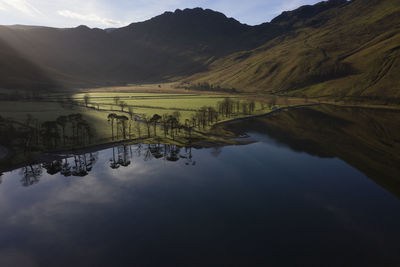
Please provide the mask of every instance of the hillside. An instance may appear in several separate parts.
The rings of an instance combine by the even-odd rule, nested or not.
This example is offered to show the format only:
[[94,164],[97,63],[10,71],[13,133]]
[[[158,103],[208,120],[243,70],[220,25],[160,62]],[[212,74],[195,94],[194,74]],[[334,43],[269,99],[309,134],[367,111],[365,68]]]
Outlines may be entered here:
[[335,1],[330,1],[314,6],[303,7],[291,12],[285,12],[271,22],[291,29],[286,33],[281,35],[253,50],[236,53],[214,62],[210,67],[210,71],[192,76],[184,81],[193,84],[206,82],[213,85],[228,88],[234,87],[241,91],[268,92],[300,96],[326,96],[339,97],[348,96],[370,98],[400,98],[400,33],[400,6],[396,0],[356,0],[346,3],[340,3],[336,6],[328,8],[323,6]]

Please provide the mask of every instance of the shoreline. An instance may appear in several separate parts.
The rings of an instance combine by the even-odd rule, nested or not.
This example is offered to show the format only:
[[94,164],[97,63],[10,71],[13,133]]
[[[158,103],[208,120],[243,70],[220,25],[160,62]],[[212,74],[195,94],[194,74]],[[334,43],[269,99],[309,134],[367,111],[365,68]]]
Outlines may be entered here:
[[[69,156],[100,151],[120,145],[126,145],[136,143],[146,143],[146,140],[152,140],[154,137],[142,137],[138,138],[100,143],[81,148],[72,148],[41,153],[31,159],[29,159],[11,166],[0,168],[0,172],[8,172],[25,166],[29,164],[36,164],[52,160],[63,159]],[[303,108],[327,105],[332,106],[336,106],[346,108],[346,106],[334,104],[320,103],[312,103],[306,104],[278,108],[267,113],[232,119],[213,124],[211,128],[212,129],[225,125],[238,122],[271,116],[286,111]],[[239,136],[234,137],[214,134],[210,132],[202,132],[195,130],[195,132],[200,134],[205,137],[191,144],[194,148],[202,148],[211,147],[214,145],[236,145],[228,140],[238,142],[235,144],[245,144],[245,141],[240,142],[234,139],[240,138],[244,138]],[[10,150],[6,147],[0,144],[0,167],[1,165],[1,161],[7,160],[10,155]],[[382,108],[379,107],[352,106],[347,108],[380,109]],[[170,140],[169,144],[175,143],[173,144],[180,146],[184,146],[184,144],[179,144],[179,142],[175,140]],[[209,138],[218,138],[227,140],[226,144],[220,140],[212,140]],[[166,144],[169,142],[160,142]]]

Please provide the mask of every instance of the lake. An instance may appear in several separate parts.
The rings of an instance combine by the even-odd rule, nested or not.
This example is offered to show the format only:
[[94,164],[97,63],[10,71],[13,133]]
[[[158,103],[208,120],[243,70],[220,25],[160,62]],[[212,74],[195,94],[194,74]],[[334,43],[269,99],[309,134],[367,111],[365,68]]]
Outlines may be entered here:
[[[363,127],[376,126],[373,119],[389,111],[372,111],[367,117],[364,110],[319,110],[310,108],[264,119],[244,122],[230,126],[231,130],[246,134],[252,143],[244,145],[204,148],[190,148],[153,144],[123,145],[101,151],[69,156],[61,160],[27,166],[1,175],[0,197],[0,266],[237,266],[397,266],[400,262],[400,219],[398,147],[397,131],[380,119],[386,133],[383,143],[377,142],[380,131],[370,130],[368,136],[375,142],[370,142]],[[320,130],[308,127],[309,119]],[[354,120],[346,119],[350,111]],[[363,123],[362,118],[368,118],[368,123]]]

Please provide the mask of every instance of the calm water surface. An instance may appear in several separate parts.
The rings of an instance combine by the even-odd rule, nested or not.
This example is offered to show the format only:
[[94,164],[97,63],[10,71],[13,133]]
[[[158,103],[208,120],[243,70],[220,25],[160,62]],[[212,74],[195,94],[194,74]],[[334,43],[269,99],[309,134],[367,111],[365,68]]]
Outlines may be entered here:
[[251,133],[251,138],[260,141],[249,145],[201,149],[193,149],[148,145],[123,146],[69,158],[52,164],[34,165],[3,174],[0,189],[0,266],[207,266],[211,265],[296,266],[400,266],[400,200],[357,170],[338,158],[321,158],[302,152],[296,152],[264,135]]

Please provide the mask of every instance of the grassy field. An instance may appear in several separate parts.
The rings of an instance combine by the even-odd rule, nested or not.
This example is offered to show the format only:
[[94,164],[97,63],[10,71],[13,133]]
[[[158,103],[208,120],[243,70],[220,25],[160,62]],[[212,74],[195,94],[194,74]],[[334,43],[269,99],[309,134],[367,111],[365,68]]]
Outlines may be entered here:
[[[120,102],[124,102],[126,105],[123,110],[127,111],[128,107],[132,107],[135,114],[142,116],[152,116],[155,114],[163,115],[164,114],[171,114],[177,111],[181,113],[181,119],[182,123],[186,119],[190,119],[193,114],[205,106],[209,106],[217,108],[218,103],[227,98],[229,98],[235,101],[246,102],[252,101],[237,95],[219,94],[200,94],[188,93],[184,94],[170,93],[139,93],[117,92],[110,93],[96,92],[89,92],[91,93],[79,94],[75,94],[73,97],[74,100],[83,104],[85,95],[88,95],[90,100],[89,107],[99,108],[100,110],[115,111],[121,111],[121,106],[115,102],[116,96]],[[253,115],[269,112],[267,105],[255,101],[255,111]]]

